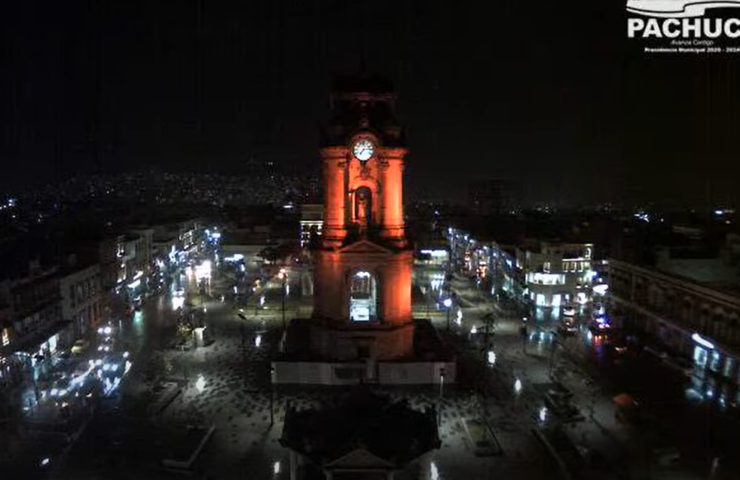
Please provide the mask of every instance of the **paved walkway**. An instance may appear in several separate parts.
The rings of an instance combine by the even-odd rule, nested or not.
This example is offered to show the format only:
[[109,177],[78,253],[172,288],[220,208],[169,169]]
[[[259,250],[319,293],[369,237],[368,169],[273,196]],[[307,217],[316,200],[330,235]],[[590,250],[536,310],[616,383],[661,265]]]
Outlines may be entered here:
[[[469,281],[455,277],[452,283],[453,290],[471,306],[463,309],[463,334],[473,325],[483,323],[482,316],[493,307],[497,321],[491,338],[496,356],[496,365],[490,369],[491,389],[487,391],[486,403],[492,423],[516,418],[513,423],[529,422],[546,433],[554,430],[553,416],[548,413],[544,422],[538,419],[544,405],[544,388],[552,384],[554,379],[573,393],[572,403],[578,407],[584,420],[571,423],[558,430],[564,431],[570,451],[577,451],[582,464],[587,457],[593,459],[591,467],[581,467],[581,474],[587,478],[658,478],[695,479],[706,478],[707,473],[690,465],[659,465],[645,453],[651,451],[656,441],[654,434],[619,422],[615,419],[614,393],[602,387],[598,378],[586,368],[577,338],[560,341],[553,352],[553,338],[548,329],[540,334],[532,319],[528,322],[531,336],[525,344],[520,335],[521,313],[515,310],[498,308],[487,295],[480,293]],[[513,384],[517,377],[522,381],[521,398],[513,403],[523,409],[525,413],[512,406]],[[724,478],[725,473],[717,472],[714,479]],[[482,357],[480,350],[474,354]],[[559,451],[566,457],[568,452]]]

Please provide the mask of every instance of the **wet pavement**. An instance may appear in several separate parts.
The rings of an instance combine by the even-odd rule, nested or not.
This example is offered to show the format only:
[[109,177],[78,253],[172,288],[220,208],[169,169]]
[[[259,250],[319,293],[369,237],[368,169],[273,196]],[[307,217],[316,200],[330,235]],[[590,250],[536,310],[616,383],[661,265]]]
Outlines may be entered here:
[[[555,380],[573,393],[572,404],[576,406],[583,420],[561,424],[548,415],[548,421],[536,421],[535,426],[554,440],[565,458],[572,457],[571,473],[586,478],[705,478],[710,470],[714,478],[736,478],[737,474],[728,451],[726,460],[712,466],[713,457],[721,454],[720,437],[728,449],[737,444],[722,426],[734,424],[733,412],[721,412],[711,406],[687,402],[685,393],[687,383],[685,377],[646,354],[616,354],[609,338],[590,334],[587,327],[590,317],[586,310],[578,319],[582,329],[574,336],[553,335],[563,318],[549,310],[527,319],[528,335],[524,340],[520,334],[523,312],[493,306],[497,321],[491,337],[499,371],[494,381],[501,384],[491,392],[491,403],[495,406],[502,402],[501,392],[511,391],[511,382],[521,377],[524,393],[531,384],[539,391],[528,399],[523,395],[529,418],[537,418],[544,405],[542,388]],[[468,280],[457,277],[452,281],[453,289],[468,305],[460,331],[468,335],[472,325],[483,325],[482,317],[491,306],[491,299],[477,291]],[[637,425],[616,420],[613,397],[625,391],[635,395],[644,403],[654,421]]]
[[[184,280],[189,295],[184,310],[203,317],[210,340],[207,346],[187,351],[171,348],[181,301],[172,292],[147,300],[141,311],[121,321],[122,342],[130,351],[134,363],[118,395],[104,401],[81,434],[51,471],[51,478],[66,479],[170,478],[160,462],[166,457],[179,431],[190,425],[215,425],[216,432],[191,469],[197,478],[289,478],[288,453],[278,444],[286,402],[310,406],[337,392],[323,387],[270,386],[269,360],[276,350],[282,330],[282,287],[279,281],[265,281],[249,295],[234,298],[232,280],[216,275],[202,296],[193,281]],[[592,363],[593,348],[580,336],[557,342],[548,333],[559,319],[543,319],[525,340],[518,334],[522,316],[514,310],[499,307],[466,280],[457,278],[451,283],[464,305],[459,323],[456,309],[447,340],[458,350],[460,361],[459,384],[445,386],[441,394],[437,387],[377,388],[393,398],[407,398],[413,407],[441,406],[441,448],[429,454],[395,478],[402,479],[500,478],[549,479],[559,475],[557,457],[582,478],[693,478],[695,469],[685,465],[655,466],[655,459],[644,454],[660,440],[655,434],[616,422],[612,400],[614,389],[611,380],[602,382],[599,366]],[[466,419],[485,419],[504,453],[489,457],[476,456],[461,423]],[[543,413],[544,397],[555,381],[571,391],[581,418],[577,422],[562,422],[550,410]],[[305,269],[295,268],[289,274],[290,292],[285,302],[289,313],[310,307]],[[485,315],[492,312],[497,320],[490,337],[497,358],[494,365],[486,365],[480,335],[470,336],[471,326],[483,327]],[[446,331],[447,312],[437,307],[426,309],[436,293],[430,288],[415,307],[416,314],[428,316],[441,331]],[[714,479],[727,478],[719,470]],[[522,390],[514,389],[518,378]]]

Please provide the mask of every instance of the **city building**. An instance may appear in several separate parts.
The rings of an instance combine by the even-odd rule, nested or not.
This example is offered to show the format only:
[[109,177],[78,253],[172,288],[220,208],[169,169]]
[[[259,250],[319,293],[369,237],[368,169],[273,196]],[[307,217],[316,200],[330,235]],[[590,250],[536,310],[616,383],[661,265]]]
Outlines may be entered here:
[[113,236],[103,238],[97,242],[97,248],[95,253],[100,269],[100,279],[101,289],[106,292],[111,292],[115,290],[118,284],[119,278],[119,272],[121,268],[121,262],[118,253],[118,238]]
[[147,259],[150,255],[149,253],[150,247],[146,242],[146,238],[138,234],[125,234],[117,237],[116,244],[116,256],[119,263],[119,267],[117,271],[117,291],[125,295],[128,301],[132,303],[139,301],[145,291],[147,278],[144,273],[148,268]]
[[309,247],[313,238],[318,239],[322,233],[323,223],[323,205],[319,204],[305,204],[301,206],[300,233],[300,246],[303,248]]
[[6,388],[17,386],[25,382],[32,384],[52,366],[54,356],[65,347],[70,345],[74,340],[74,331],[70,328],[71,322],[63,318],[60,285],[59,266],[51,262],[43,263],[37,259],[23,265],[6,265],[3,271],[4,278],[0,279],[0,352],[0,384]]
[[518,298],[522,297],[526,287],[521,270],[517,268],[516,255],[516,247],[499,244],[495,242],[488,242],[480,248],[473,249],[468,258],[471,271],[474,270],[486,290],[490,289],[490,294]]
[[535,241],[521,247],[517,251],[517,267],[524,272],[526,289],[524,293],[533,301],[536,307],[551,307],[556,308],[568,304],[585,304],[590,301],[592,282],[595,276],[593,269],[593,245],[589,243],[554,243]]
[[103,313],[101,306],[101,288],[100,265],[96,263],[86,266],[78,263],[76,255],[70,255],[65,266],[61,269],[59,282],[62,306],[61,313],[64,320],[69,321],[76,337],[82,337],[97,325]]
[[277,243],[273,241],[273,233],[271,225],[267,224],[261,225],[233,225],[226,228],[221,241],[220,252],[224,259],[228,261],[234,260],[241,261],[246,265],[251,265],[255,267],[263,264],[265,260],[262,255],[265,250],[272,247],[276,247]]
[[154,267],[155,248],[153,243],[154,235],[154,228],[146,228],[138,227],[129,230],[129,234],[138,236],[140,240],[137,246],[137,267],[147,275],[153,271]]
[[[739,404],[740,358],[740,290],[735,286],[702,281],[649,266],[643,266],[609,259],[609,289],[610,315],[620,319],[626,328],[642,332],[655,340],[666,349],[679,365],[688,365],[693,391],[701,397],[715,399],[720,405]],[[658,264],[664,269],[669,262],[665,259]],[[688,272],[684,265],[681,272]]]

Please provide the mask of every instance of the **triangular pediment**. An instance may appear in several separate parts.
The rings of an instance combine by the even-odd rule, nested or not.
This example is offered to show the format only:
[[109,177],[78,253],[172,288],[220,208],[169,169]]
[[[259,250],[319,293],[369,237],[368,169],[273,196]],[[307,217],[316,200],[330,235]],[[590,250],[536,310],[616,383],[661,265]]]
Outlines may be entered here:
[[377,456],[363,448],[358,448],[341,457],[326,464],[325,467],[336,469],[343,468],[366,468],[370,469],[377,468],[395,468],[394,464],[384,459]]
[[343,253],[372,254],[386,254],[393,253],[391,250],[368,240],[360,240],[358,241],[343,247],[338,250]]

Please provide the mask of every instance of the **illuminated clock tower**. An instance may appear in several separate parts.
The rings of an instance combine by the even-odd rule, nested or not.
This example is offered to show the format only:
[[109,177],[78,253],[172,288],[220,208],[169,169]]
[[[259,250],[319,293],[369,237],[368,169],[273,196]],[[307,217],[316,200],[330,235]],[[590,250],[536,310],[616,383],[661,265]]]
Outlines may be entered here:
[[411,310],[411,276],[413,257],[405,232],[403,206],[403,173],[406,153],[404,133],[395,113],[396,98],[390,83],[378,78],[338,78],[331,98],[332,118],[323,131],[320,153],[322,162],[324,197],[324,224],[322,242],[314,257],[314,308],[311,340],[312,350],[323,357],[343,361],[366,359],[384,360],[407,358],[413,356],[413,330]]

